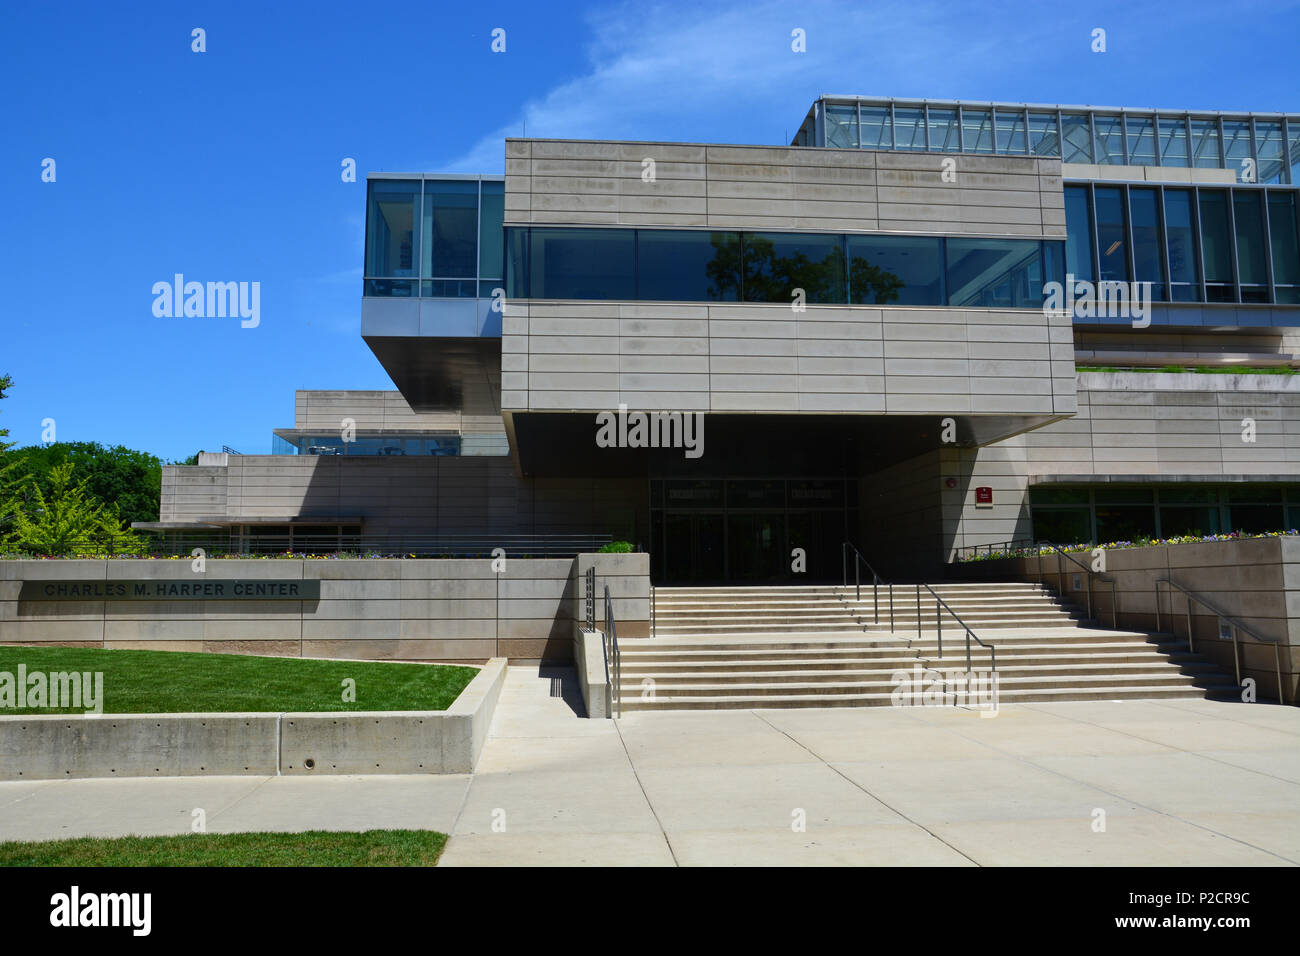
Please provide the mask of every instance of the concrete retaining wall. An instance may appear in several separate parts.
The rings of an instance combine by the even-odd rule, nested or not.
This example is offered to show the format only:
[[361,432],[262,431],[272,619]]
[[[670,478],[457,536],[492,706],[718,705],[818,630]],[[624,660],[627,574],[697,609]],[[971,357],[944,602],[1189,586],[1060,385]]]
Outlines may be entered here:
[[[481,661],[494,657],[561,662],[572,660],[573,623],[585,615],[578,582],[588,566],[595,566],[602,585],[608,582],[615,597],[621,634],[645,636],[648,618],[648,555],[597,554],[555,559],[508,559],[504,571],[495,572],[489,559],[402,560],[210,559],[201,575],[191,570],[191,561],[102,560],[0,561],[0,642],[378,660]],[[23,580],[224,580],[228,579],[319,579],[319,601],[18,601]]]
[[203,775],[472,773],[484,742],[504,680],[506,661],[497,657],[488,663],[446,711],[305,713],[209,713],[191,714],[0,716],[0,780]]
[[[1184,639],[1188,632],[1187,604],[1182,595],[1161,587],[1159,623],[1156,614],[1156,581],[1170,578],[1269,640],[1278,640],[1284,693],[1288,702],[1296,702],[1300,671],[1300,539],[1290,537],[1230,540],[1106,551],[1106,577],[1113,580],[1118,626],[1148,631],[1163,630]],[[951,575],[967,579],[1041,581],[1080,607],[1087,606],[1087,575],[1066,559],[1044,556],[951,564]],[[1218,617],[1193,602],[1190,623],[1196,651],[1215,661],[1226,674],[1234,673],[1232,640],[1220,640]],[[1276,697],[1275,652],[1273,644],[1259,643],[1244,635],[1239,636],[1243,677],[1254,677],[1261,696]],[[1111,626],[1112,594],[1110,584],[1097,584],[1093,599],[1094,616],[1105,626]],[[1087,565],[1091,557],[1085,552],[1072,555]]]

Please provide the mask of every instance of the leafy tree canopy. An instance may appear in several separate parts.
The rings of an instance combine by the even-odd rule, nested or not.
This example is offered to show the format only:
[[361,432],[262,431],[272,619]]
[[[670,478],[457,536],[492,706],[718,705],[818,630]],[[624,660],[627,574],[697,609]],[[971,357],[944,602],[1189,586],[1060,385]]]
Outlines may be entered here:
[[36,445],[0,451],[0,471],[7,465],[17,466],[10,474],[19,476],[25,485],[32,483],[47,495],[52,490],[51,477],[55,468],[65,464],[72,465],[72,477],[77,481],[84,480],[86,492],[98,501],[115,504],[122,522],[127,525],[133,521],[154,521],[158,520],[162,461],[154,455],[120,446],[108,448],[96,442],[58,442],[47,445]]

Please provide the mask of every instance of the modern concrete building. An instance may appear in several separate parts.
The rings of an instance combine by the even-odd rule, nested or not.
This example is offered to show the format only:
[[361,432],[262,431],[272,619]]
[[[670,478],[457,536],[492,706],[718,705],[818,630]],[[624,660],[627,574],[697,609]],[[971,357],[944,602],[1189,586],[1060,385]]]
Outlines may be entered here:
[[[577,551],[591,543],[624,538],[648,552],[655,583],[838,580],[843,540],[853,541],[883,575],[935,579],[961,549],[1015,540],[1094,541],[1300,526],[1300,376],[1282,374],[1300,368],[1300,115],[1148,110],[822,96],[789,146],[506,139],[504,177],[374,174],[369,177],[361,336],[393,378],[395,392],[299,392],[294,427],[276,430],[278,456],[208,456],[198,465],[165,468],[160,529],[255,547],[335,548],[342,544],[434,553]],[[791,570],[795,548],[806,553],[806,571]]]

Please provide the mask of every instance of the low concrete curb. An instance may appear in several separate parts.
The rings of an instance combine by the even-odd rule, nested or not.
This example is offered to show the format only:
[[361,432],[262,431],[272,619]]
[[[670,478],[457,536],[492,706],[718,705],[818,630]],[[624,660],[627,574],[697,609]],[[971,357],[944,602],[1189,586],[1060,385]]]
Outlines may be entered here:
[[0,716],[0,780],[64,779],[71,778],[211,775],[471,773],[483,746],[506,673],[506,658],[490,659],[446,711],[303,713],[205,713],[193,714]]

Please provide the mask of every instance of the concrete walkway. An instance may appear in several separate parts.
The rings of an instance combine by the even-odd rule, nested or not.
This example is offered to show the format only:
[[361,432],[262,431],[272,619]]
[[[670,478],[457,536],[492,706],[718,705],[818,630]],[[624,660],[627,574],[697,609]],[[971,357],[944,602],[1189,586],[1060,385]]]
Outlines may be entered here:
[[1300,709],[1192,700],[1007,705],[994,719],[950,707],[637,713],[618,721],[580,719],[572,672],[511,666],[487,744],[474,776],[270,778],[187,778],[0,783],[0,839],[44,839],[86,834],[188,833],[192,808],[205,808],[209,831],[425,827],[453,833],[441,865],[931,865],[1070,864],[1101,865],[1300,865]]

